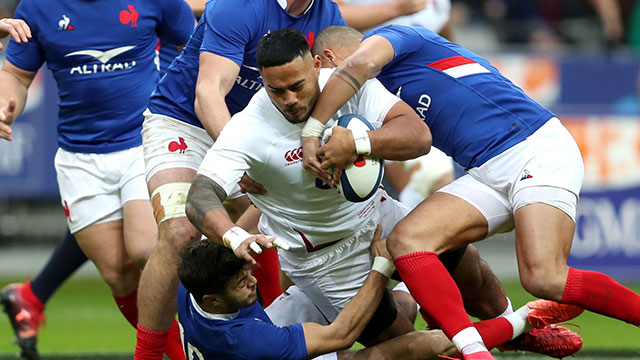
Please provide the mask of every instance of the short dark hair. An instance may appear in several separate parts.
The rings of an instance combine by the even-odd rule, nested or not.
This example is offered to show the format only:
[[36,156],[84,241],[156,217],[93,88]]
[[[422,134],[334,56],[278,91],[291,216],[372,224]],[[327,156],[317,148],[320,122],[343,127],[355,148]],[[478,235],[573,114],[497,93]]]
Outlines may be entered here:
[[184,286],[194,297],[199,304],[202,300],[203,296],[209,294],[223,294],[229,281],[249,264],[243,259],[237,258],[232,250],[220,244],[212,242],[208,240],[202,240],[187,246],[182,253],[181,257],[181,261],[178,268],[178,276],[180,281]]
[[341,26],[336,25],[325,28],[319,32],[315,38],[312,50],[312,55],[321,55],[322,50],[333,47],[342,47],[354,41],[360,42],[363,37],[363,34],[355,28],[347,26]]
[[310,51],[308,43],[302,33],[294,29],[278,29],[265,35],[258,43],[256,57],[258,68],[280,66],[290,62],[299,56],[303,56]]

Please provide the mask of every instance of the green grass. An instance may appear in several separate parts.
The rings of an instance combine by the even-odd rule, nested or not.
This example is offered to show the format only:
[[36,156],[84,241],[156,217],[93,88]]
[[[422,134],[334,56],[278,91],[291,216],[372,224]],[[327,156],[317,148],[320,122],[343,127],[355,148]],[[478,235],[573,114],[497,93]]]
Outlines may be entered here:
[[[60,356],[62,354],[102,354],[106,355],[123,354],[120,358],[127,358],[127,354],[131,354],[135,346],[135,331],[119,313],[107,287],[101,280],[90,278],[73,278],[62,287],[51,299],[46,309],[47,321],[39,336],[39,349],[42,354],[51,355],[57,354],[59,359],[71,359],[70,355]],[[582,359],[599,359],[616,358],[614,350],[623,350],[626,359],[640,359],[640,329],[622,322],[591,313],[585,313],[571,322],[581,325],[580,333],[584,341],[583,351],[575,357]],[[17,351],[17,346],[9,342],[13,335],[8,321],[2,312],[0,316],[0,359],[12,358]],[[515,306],[521,305],[533,298],[523,291],[520,284],[505,284],[506,290]],[[517,354],[499,354],[499,359],[540,359],[540,357]],[[0,279],[0,287],[5,284],[20,279]],[[420,318],[416,327],[424,329],[424,324]],[[640,293],[640,286],[632,286],[633,290]],[[608,351],[605,355],[593,351]],[[99,358],[92,355],[88,358]],[[114,360],[119,357],[109,357]]]

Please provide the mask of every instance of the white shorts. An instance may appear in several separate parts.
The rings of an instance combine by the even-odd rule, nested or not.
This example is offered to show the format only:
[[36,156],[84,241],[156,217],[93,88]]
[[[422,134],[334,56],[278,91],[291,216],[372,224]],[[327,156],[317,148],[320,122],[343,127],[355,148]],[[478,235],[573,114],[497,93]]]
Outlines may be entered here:
[[214,142],[207,132],[203,129],[165,115],[153,114],[147,109],[144,113],[145,119],[142,126],[142,133],[144,151],[145,175],[147,181],[158,172],[162,170],[176,168],[188,168],[197,171],[208,150]]
[[513,213],[521,207],[533,203],[544,203],[558,208],[566,213],[575,221],[577,203],[584,176],[584,167],[582,158],[576,142],[568,131],[557,118],[552,118],[528,138],[476,168],[469,169],[465,175],[439,190],[463,199],[478,209],[489,222],[489,235],[513,230]]
[[387,236],[398,222],[409,212],[408,208],[384,193],[384,200],[372,214],[368,222],[357,231],[353,236],[346,238],[331,246],[309,253],[296,253],[278,250],[281,268],[292,281],[310,298],[327,320],[333,321],[348,302],[353,298],[364,283],[371,269],[372,259],[370,249],[371,241],[377,225],[381,223],[383,230],[383,237]]
[[78,153],[69,152],[60,148],[56,153],[54,162],[56,170],[62,204],[64,208],[70,232],[75,233],[91,225],[122,219],[123,215],[123,207],[126,202],[133,200],[149,200],[149,196],[146,183],[144,179],[144,167],[142,146],[106,154]]
[[[290,325],[307,322],[311,322],[323,325],[328,325],[329,323],[319,310],[304,292],[294,285],[290,287],[277,298],[264,310],[275,325],[280,327]],[[313,358],[313,360],[338,360],[337,352],[333,352]]]

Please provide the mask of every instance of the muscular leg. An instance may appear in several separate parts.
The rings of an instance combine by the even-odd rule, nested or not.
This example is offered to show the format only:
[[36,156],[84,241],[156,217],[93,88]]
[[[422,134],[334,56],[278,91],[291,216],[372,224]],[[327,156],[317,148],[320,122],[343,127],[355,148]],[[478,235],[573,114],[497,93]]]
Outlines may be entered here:
[[499,281],[495,276],[487,263],[481,259],[477,250],[474,246],[470,245],[467,248],[463,257],[453,273],[451,274],[459,289],[463,298],[464,306],[468,314],[483,319],[493,318],[499,316],[504,312],[508,305],[506,295]]
[[[396,226],[388,237],[388,247],[395,260],[396,267],[416,300],[429,315],[443,330],[448,337],[452,338],[461,331],[465,330],[463,343],[470,344],[477,343],[481,344],[482,340],[475,330],[465,310],[460,292],[453,280],[436,255],[445,251],[457,248],[465,244],[484,238],[488,230],[488,224],[483,215],[474,206],[459,198],[445,193],[437,192],[419,205]],[[474,344],[475,350],[481,350],[482,346],[478,349]]]
[[[149,330],[163,332],[168,330],[173,322],[177,311],[177,306],[175,298],[178,286],[177,267],[182,249],[188,244],[199,240],[201,236],[199,232],[189,221],[186,216],[165,220],[158,225],[158,241],[143,271],[138,292],[138,304],[140,309],[139,318],[139,325]],[[150,192],[162,185],[170,183],[181,182],[191,183],[195,177],[196,171],[184,168],[163,170],[154,175],[148,183]],[[154,207],[159,205],[154,203]]]
[[536,203],[519,208],[515,213],[516,231],[516,250],[521,281],[525,289],[535,296],[577,305],[594,312],[619,319],[640,327],[640,296],[604,274],[591,271],[583,271],[569,267],[566,262],[572,242],[575,225],[571,218],[559,209],[542,203]]
[[150,201],[146,200],[135,200],[125,203],[123,211],[124,215],[123,224],[123,232],[127,251],[132,260],[142,269],[145,265],[151,254],[156,244],[157,234],[157,226],[154,220],[153,213]]
[[129,257],[125,248],[122,228],[123,224],[122,220],[118,220],[89,226],[81,230],[75,234],[78,243],[88,258],[94,262],[101,275],[115,296],[125,296],[136,290],[140,274],[140,269]]

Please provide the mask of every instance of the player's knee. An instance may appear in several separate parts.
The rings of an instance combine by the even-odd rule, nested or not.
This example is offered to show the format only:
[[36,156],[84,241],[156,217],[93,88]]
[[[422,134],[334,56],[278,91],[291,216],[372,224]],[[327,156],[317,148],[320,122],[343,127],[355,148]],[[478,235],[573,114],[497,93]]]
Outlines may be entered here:
[[541,298],[558,301],[561,299],[566,279],[555,269],[546,268],[542,266],[536,266],[532,267],[528,267],[520,270],[520,278],[523,288],[528,292],[536,297]]
[[159,245],[167,246],[178,253],[188,245],[196,241],[200,240],[201,236],[200,232],[196,229],[186,217],[181,217],[179,218],[171,219],[161,223],[160,228]]
[[104,265],[99,268],[100,273],[105,282],[110,288],[113,293],[121,296],[128,294],[136,289],[139,280],[141,269],[130,259],[123,262],[118,262],[114,261]]

